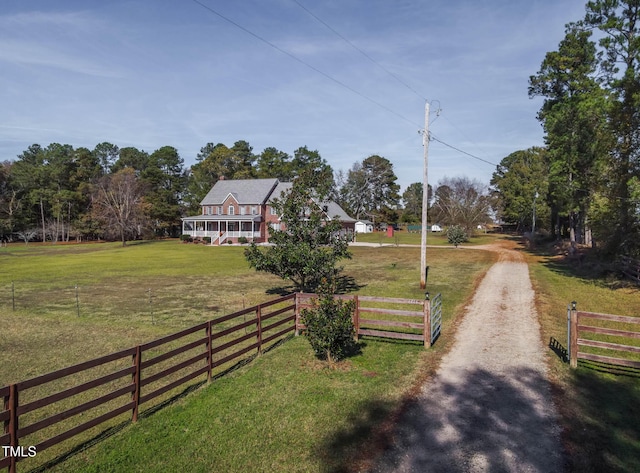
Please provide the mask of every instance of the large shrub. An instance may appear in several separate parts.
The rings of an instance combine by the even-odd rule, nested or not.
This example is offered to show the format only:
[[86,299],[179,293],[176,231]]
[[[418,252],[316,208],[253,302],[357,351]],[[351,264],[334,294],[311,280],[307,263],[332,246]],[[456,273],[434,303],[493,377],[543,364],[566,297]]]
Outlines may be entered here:
[[449,243],[454,245],[457,248],[460,244],[468,241],[468,237],[465,231],[461,226],[457,225],[453,225],[448,228],[446,232],[447,238]]
[[324,286],[321,290],[320,296],[314,303],[314,307],[310,309],[303,309],[301,315],[302,322],[306,327],[306,335],[317,357],[327,361],[332,364],[346,357],[355,347],[355,329],[353,323],[354,302],[335,299],[331,290]]

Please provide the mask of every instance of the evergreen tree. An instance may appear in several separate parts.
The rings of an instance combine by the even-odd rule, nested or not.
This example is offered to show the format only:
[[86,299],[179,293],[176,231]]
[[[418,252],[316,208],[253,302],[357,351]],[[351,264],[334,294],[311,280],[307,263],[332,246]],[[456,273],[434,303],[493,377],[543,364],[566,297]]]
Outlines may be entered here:
[[607,104],[605,94],[594,76],[597,70],[596,46],[590,39],[591,31],[582,30],[574,24],[568,26],[565,38],[561,41],[558,51],[547,54],[537,75],[530,78],[529,96],[545,96],[545,102],[538,116],[543,124],[546,133],[548,168],[548,201],[552,214],[552,234],[557,236],[565,224],[569,229],[569,235],[572,241],[583,242],[588,235],[589,205],[593,195],[602,182],[599,178],[607,133],[606,126],[606,116]]
[[318,192],[319,185],[318,176],[310,169],[293,181],[293,185],[285,196],[275,199],[272,205],[281,217],[282,226],[280,230],[270,229],[270,241],[274,246],[263,248],[253,244],[245,250],[245,256],[250,265],[258,271],[269,272],[293,283],[297,291],[313,292],[323,280],[333,284],[342,268],[335,266],[340,259],[352,257],[348,249],[349,236],[341,234],[342,225],[340,221],[326,216],[322,209],[322,203],[327,196],[326,192]]

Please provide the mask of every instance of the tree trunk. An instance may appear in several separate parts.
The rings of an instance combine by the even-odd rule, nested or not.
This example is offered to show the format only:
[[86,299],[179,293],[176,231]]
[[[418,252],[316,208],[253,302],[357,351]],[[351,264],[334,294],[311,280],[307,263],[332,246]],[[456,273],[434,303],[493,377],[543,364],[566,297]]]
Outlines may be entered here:
[[42,242],[44,243],[46,240],[46,235],[45,220],[44,216],[43,203],[42,198],[40,198],[41,222],[42,220]]
[[70,240],[71,220],[71,202],[69,202],[68,205],[68,221],[67,219],[68,224],[67,229],[66,242],[69,242]]

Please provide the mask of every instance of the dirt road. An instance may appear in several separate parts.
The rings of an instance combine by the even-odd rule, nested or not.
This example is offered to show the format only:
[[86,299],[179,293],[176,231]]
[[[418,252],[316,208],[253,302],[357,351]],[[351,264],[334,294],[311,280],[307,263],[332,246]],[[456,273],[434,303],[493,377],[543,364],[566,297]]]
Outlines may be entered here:
[[444,357],[435,377],[428,381],[416,402],[403,414],[394,437],[394,444],[377,463],[374,472],[448,472],[560,472],[564,471],[559,429],[546,375],[545,354],[534,305],[534,295],[526,264],[515,250],[491,248],[500,252],[500,260],[491,267],[479,286],[459,328],[451,351]]

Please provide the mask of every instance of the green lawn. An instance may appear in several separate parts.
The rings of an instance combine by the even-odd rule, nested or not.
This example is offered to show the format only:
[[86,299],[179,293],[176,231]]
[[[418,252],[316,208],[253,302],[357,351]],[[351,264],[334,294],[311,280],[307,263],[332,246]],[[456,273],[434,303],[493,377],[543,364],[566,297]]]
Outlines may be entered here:
[[413,369],[423,350],[416,345],[383,343],[367,341],[362,354],[351,359],[337,370],[326,369],[314,359],[306,341],[299,337],[265,355],[240,371],[216,381],[161,412],[143,419],[131,427],[72,458],[51,471],[74,471],[171,472],[180,471],[201,472],[221,471],[229,472],[264,471],[300,472],[311,471],[335,471],[357,456],[360,445],[372,428],[389,414],[398,401],[401,389],[410,385]]
[[[442,292],[445,305],[443,335],[432,349],[426,350],[416,343],[363,339],[362,352],[331,371],[315,360],[305,338],[294,338],[234,372],[123,429],[54,467],[52,471],[174,471],[178,470],[205,471],[335,471],[364,458],[372,432],[400,404],[402,398],[449,347],[456,320],[479,277],[494,260],[494,255],[484,251],[437,249],[428,249],[428,291]],[[241,247],[207,247],[166,241],[136,244],[124,248],[109,244],[42,246],[11,246],[0,250],[0,287],[5,288],[0,300],[0,347],[4,361],[0,366],[0,386],[154,339],[158,336],[274,297],[286,285],[277,278],[251,270],[243,259]],[[362,294],[423,299],[424,291],[419,288],[419,248],[389,247],[353,248],[353,259],[345,262],[345,271],[357,293]],[[24,461],[23,469],[65,452],[55,447],[40,454],[35,462]],[[11,282],[16,292],[16,311],[12,311]],[[80,313],[78,317],[74,285],[78,284]],[[71,449],[80,439],[63,446]]]

